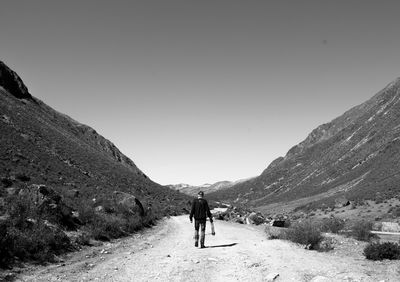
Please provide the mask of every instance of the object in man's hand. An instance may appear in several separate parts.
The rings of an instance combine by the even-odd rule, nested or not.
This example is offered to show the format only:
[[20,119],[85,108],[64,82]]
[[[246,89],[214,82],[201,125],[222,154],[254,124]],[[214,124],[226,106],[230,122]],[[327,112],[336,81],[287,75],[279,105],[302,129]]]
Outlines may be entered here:
[[215,229],[213,221],[211,224],[211,233],[214,237],[215,235]]

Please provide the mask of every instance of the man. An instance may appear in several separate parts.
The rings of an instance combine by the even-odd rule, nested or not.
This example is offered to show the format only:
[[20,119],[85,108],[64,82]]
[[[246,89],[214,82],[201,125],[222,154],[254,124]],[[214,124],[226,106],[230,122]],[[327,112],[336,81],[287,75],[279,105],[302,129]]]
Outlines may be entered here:
[[204,244],[205,240],[206,218],[209,217],[212,224],[213,220],[208,204],[208,202],[203,198],[204,196],[204,192],[200,191],[197,196],[198,198],[193,200],[190,216],[190,220],[191,224],[194,216],[195,221],[195,247],[198,247],[199,235],[199,229],[201,229],[200,244],[200,248],[205,248]]

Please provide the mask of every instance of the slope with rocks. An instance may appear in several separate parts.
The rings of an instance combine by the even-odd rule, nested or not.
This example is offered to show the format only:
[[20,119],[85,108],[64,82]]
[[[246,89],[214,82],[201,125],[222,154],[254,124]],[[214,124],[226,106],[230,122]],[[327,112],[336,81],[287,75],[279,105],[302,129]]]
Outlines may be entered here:
[[304,141],[290,149],[285,157],[281,157],[272,162],[258,177],[211,194],[210,198],[227,200],[256,207],[267,207],[272,204],[276,206],[291,202],[294,206],[313,204],[329,204],[339,197],[345,197],[354,201],[366,199],[384,200],[393,197],[400,196],[400,189],[398,185],[400,178],[400,173],[398,169],[400,162],[399,152],[400,148],[400,79],[396,79],[369,100],[362,104],[353,108],[334,120],[315,129]]
[[[56,111],[31,95],[19,76],[0,61],[0,226],[0,266],[7,265],[8,261],[3,259],[17,257],[23,260],[29,255],[34,260],[38,259],[33,246],[29,251],[17,247],[26,244],[34,246],[40,243],[46,252],[48,246],[51,250],[43,256],[47,261],[50,253],[59,253],[58,247],[62,249],[70,249],[70,241],[61,233],[68,229],[77,229],[76,223],[84,225],[85,232],[97,239],[107,240],[125,235],[144,226],[153,224],[154,220],[166,215],[176,215],[187,211],[188,196],[153,182],[127,157],[110,141],[100,135],[93,129],[76,121],[69,117]],[[55,247],[42,240],[44,234],[54,236],[46,241],[58,240],[60,246]],[[72,215],[77,217],[72,225]]]
[[69,117],[54,110],[30,94],[18,75],[7,67],[4,63],[0,62],[0,129],[1,133],[0,164],[0,176],[18,182],[18,176],[25,175],[31,180],[27,182],[50,184],[60,190],[68,190],[72,188],[78,188],[82,193],[91,197],[101,196],[103,192],[111,190],[118,190],[132,193],[143,199],[149,198],[172,204],[174,199],[181,200],[186,199],[183,195],[160,185],[150,180],[130,159],[120,152],[114,144],[100,135],[93,129],[76,121]]

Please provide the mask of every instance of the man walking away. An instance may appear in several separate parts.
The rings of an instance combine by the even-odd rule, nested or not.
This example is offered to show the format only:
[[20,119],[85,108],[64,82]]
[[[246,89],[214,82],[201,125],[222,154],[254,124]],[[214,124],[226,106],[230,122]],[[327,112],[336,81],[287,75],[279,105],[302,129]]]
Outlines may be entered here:
[[199,228],[201,228],[200,243],[200,248],[205,248],[204,244],[205,240],[206,218],[209,217],[212,224],[213,220],[208,204],[208,202],[203,198],[204,196],[204,192],[200,191],[197,196],[199,197],[193,201],[190,216],[190,220],[191,224],[194,216],[195,221],[195,247],[198,247],[199,235]]

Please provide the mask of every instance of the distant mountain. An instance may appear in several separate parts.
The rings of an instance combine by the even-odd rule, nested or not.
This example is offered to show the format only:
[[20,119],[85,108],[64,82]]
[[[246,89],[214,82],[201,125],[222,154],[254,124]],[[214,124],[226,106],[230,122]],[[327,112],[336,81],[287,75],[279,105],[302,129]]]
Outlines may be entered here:
[[342,197],[352,200],[375,199],[381,200],[400,196],[400,91],[400,79],[396,79],[369,100],[362,104],[351,109],[339,117],[315,129],[304,141],[290,149],[285,156],[274,160],[263,172],[260,176],[225,189],[219,190],[209,195],[212,199],[230,201],[266,210],[270,207],[288,205],[292,207],[310,205],[329,204]]
[[[56,111],[31,95],[19,76],[2,62],[0,62],[0,178],[5,186],[22,187],[32,183],[49,185],[62,195],[73,189],[78,190],[81,196],[90,199],[107,199],[115,190],[132,194],[146,204],[158,204],[167,211],[180,211],[189,197],[153,182],[130,159],[120,152],[114,144],[99,134],[92,128],[82,124],[63,114]],[[0,188],[0,199],[5,192]]]
[[220,181],[213,184],[205,184],[197,186],[193,186],[188,184],[174,184],[168,185],[166,186],[170,188],[191,196],[196,196],[199,191],[203,191],[206,195],[213,192],[217,191],[221,189],[225,189],[231,187],[236,184],[240,183],[244,181],[249,180],[249,178],[241,180],[240,180],[232,182],[233,181]]

